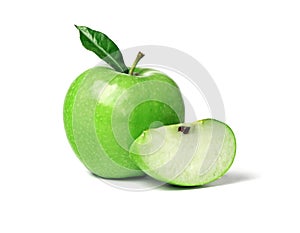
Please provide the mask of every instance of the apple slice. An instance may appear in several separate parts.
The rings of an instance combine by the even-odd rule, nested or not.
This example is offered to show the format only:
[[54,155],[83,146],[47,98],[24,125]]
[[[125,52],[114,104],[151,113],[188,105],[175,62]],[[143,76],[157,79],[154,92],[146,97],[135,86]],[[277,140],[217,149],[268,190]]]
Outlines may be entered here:
[[153,128],[145,131],[135,140],[130,149],[130,156],[143,171],[150,176],[158,180],[172,184],[182,186],[192,186],[203,185],[213,181],[223,176],[230,167],[234,160],[236,149],[236,142],[234,134],[228,125],[219,121],[212,119],[206,119],[190,123],[165,126],[158,128]]

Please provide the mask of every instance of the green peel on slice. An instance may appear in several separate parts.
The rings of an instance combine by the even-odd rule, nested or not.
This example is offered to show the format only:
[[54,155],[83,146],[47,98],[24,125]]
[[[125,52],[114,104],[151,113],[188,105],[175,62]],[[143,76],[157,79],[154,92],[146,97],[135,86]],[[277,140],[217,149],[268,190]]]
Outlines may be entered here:
[[184,123],[173,125],[165,126],[158,128],[153,128],[143,132],[134,142],[131,146],[130,151],[130,156],[143,171],[150,176],[158,180],[172,184],[182,186],[195,186],[207,184],[221,177],[227,172],[234,160],[236,149],[236,142],[234,134],[228,125],[219,121],[212,119],[206,119],[190,123]]

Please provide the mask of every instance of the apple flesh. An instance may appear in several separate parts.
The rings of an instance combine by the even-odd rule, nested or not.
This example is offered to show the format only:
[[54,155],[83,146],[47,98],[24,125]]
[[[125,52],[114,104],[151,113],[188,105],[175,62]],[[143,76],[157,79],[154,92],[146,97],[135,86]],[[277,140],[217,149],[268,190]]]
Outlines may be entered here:
[[65,99],[64,108],[64,121],[66,133],[69,141],[74,151],[83,164],[93,173],[99,176],[107,178],[121,178],[145,175],[140,169],[129,157],[129,148],[133,141],[145,130],[154,127],[178,123],[184,121],[184,106],[182,97],[179,89],[175,82],[166,75],[153,69],[135,68],[133,75],[118,72],[109,68],[99,66],[88,70],[80,75],[72,84]]
[[135,140],[130,149],[130,156],[143,171],[150,176],[158,180],[172,184],[182,186],[194,186],[203,185],[213,181],[223,176],[230,167],[235,157],[236,145],[235,137],[233,131],[225,124],[219,121],[212,119],[206,119],[197,122],[186,124],[176,124],[153,129],[146,130]]

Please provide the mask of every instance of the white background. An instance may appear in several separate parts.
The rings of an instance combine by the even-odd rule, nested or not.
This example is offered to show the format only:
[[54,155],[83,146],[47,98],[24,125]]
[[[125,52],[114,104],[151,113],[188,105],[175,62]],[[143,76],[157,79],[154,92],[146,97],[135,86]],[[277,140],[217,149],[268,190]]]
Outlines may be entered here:
[[[299,232],[299,165],[300,161],[299,144],[299,131],[300,27],[300,1],[235,0],[221,1],[125,1],[22,1],[0,1],[0,51],[1,67],[0,99],[1,103],[0,126],[0,189],[0,232],[199,232]],[[83,48],[73,24],[84,25],[105,32],[122,48],[150,44],[170,46],[188,53],[204,65],[216,82],[224,100],[227,122],[235,131],[238,146],[236,160],[228,174],[220,180],[204,188],[184,189],[165,187],[145,192],[133,192],[117,189],[90,175],[75,156],[68,143],[63,128],[62,113],[63,101],[68,87],[78,74],[97,63],[99,58]]]

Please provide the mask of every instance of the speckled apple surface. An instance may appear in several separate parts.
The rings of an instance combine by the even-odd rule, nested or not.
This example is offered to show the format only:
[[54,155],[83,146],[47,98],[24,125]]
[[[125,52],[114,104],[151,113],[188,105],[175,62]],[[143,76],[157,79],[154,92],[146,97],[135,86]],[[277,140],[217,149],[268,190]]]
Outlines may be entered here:
[[103,67],[94,67],[81,74],[72,84],[66,96],[64,106],[64,121],[66,133],[69,141],[74,151],[83,164],[93,173],[99,176],[109,178],[121,178],[145,175],[131,159],[128,152],[131,144],[142,132],[150,127],[173,124],[184,121],[184,105],[180,91],[175,82],[163,73],[150,69],[134,69],[139,74],[134,76],[117,72],[109,68]]
[[[178,124],[147,130],[137,138],[130,148],[130,156],[143,171],[147,174],[158,180],[172,184],[182,186],[194,186],[203,185],[213,181],[224,175],[230,167],[234,160],[236,149],[236,142],[234,134],[228,125],[213,119],[206,119],[201,121],[185,124]],[[181,126],[190,127],[189,133],[185,134],[177,130]]]

